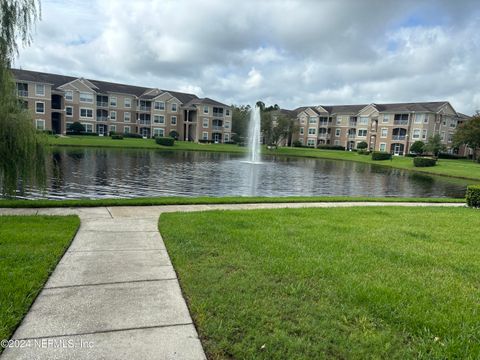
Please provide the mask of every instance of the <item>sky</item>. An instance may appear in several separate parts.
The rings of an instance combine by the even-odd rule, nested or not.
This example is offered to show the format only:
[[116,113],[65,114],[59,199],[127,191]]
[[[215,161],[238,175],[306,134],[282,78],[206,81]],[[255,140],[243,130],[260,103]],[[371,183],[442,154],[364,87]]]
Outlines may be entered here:
[[14,65],[19,68],[194,93],[200,97],[209,97],[228,104],[253,104],[258,100],[290,109],[301,106],[429,101],[449,101],[457,111],[472,114],[480,108],[480,7],[477,0],[268,0],[261,1],[247,0],[164,0],[154,1],[132,0],[43,0],[41,4],[42,20],[37,23],[31,46],[21,49]]

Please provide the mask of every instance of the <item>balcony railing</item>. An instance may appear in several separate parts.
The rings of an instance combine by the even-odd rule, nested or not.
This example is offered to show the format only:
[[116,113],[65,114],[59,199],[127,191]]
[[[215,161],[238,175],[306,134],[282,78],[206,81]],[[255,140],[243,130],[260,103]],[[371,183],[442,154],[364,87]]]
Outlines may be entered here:
[[151,111],[151,106],[148,106],[140,105],[139,108],[140,111],[149,111],[147,112]]
[[348,134],[348,138],[351,139],[355,138],[355,134]]
[[97,101],[97,106],[102,107],[108,107],[108,102],[101,101]]
[[213,117],[224,117],[224,114],[223,113],[213,112]]
[[223,129],[223,127],[221,126],[212,126],[212,129],[218,131],[222,131]]
[[151,120],[140,120],[139,118],[138,123],[141,125],[149,125],[151,124]]
[[104,122],[108,120],[108,116],[98,116],[96,117],[97,121]]
[[327,138],[329,134],[325,133],[319,133],[318,136],[320,138]]
[[27,97],[28,97],[28,90],[17,90],[18,96]]
[[406,139],[406,135],[393,135],[392,138],[394,140],[404,140]]
[[357,126],[357,122],[354,122],[350,121],[349,124],[349,126],[353,126],[353,127]]
[[319,124],[319,126],[328,126],[328,121],[320,121]]
[[394,125],[408,125],[408,120],[394,120]]

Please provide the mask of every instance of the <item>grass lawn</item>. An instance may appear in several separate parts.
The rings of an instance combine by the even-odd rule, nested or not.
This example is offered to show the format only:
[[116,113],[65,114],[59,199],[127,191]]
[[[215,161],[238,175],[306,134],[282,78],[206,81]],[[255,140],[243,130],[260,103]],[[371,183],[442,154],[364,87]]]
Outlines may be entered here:
[[184,205],[207,204],[230,204],[263,203],[320,202],[416,202],[437,203],[441,202],[456,203],[465,203],[465,199],[461,198],[408,198],[386,197],[359,197],[337,196],[316,196],[312,197],[162,197],[119,199],[92,199],[70,200],[10,200],[0,199],[0,208],[32,208],[55,207],[84,207],[107,206],[140,206],[163,205]]
[[[75,234],[80,222],[78,216],[0,216],[0,282],[1,286],[0,297],[0,339],[9,339],[13,332],[19,324],[61,257],[69,245]],[[0,348],[0,352],[4,349]]]
[[211,359],[316,359],[327,358],[350,359],[402,359],[411,358],[440,359],[455,358],[480,359],[480,232],[480,212],[466,208],[357,208],[226,211],[161,214],[159,225],[207,354]]
[[[440,159],[436,167],[420,168],[414,168],[412,158],[400,157],[395,157],[391,160],[381,161],[372,161],[371,156],[365,155],[360,155],[355,152],[325,150],[321,149],[303,148],[291,148],[286,147],[275,150],[268,150],[263,147],[263,153],[274,155],[307,157],[354,161],[426,173],[438,175],[469,179],[480,181],[480,164],[466,160],[448,160]],[[48,136],[49,145],[56,146],[104,147],[133,148],[139,148],[165,150],[202,151],[238,153],[245,153],[247,148],[229,144],[198,144],[190,142],[178,141],[171,147],[157,145],[153,139],[144,139],[126,138],[122,140],[113,140],[109,137],[87,136],[76,136],[62,137]]]

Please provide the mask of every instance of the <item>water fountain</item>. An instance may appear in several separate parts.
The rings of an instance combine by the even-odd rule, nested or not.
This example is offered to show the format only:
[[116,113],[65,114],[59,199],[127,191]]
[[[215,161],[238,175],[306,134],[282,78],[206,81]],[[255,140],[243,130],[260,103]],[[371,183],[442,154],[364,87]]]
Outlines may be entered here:
[[248,162],[254,164],[261,164],[261,157],[260,153],[261,153],[260,143],[261,121],[260,109],[257,105],[250,111],[249,134],[249,155]]

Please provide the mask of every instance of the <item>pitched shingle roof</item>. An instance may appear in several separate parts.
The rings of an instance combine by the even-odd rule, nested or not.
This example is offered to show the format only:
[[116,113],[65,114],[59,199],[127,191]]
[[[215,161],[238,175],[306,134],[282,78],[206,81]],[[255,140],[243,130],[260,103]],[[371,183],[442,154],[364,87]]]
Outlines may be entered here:
[[380,104],[372,104],[381,112],[387,111],[392,112],[396,111],[399,112],[413,112],[411,111],[420,112],[436,112],[440,110],[444,105],[449,103],[446,101],[442,101],[440,102],[429,102],[407,103],[402,103]]

